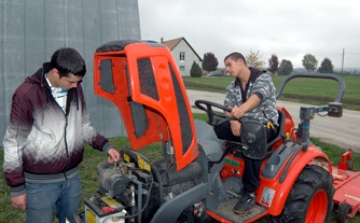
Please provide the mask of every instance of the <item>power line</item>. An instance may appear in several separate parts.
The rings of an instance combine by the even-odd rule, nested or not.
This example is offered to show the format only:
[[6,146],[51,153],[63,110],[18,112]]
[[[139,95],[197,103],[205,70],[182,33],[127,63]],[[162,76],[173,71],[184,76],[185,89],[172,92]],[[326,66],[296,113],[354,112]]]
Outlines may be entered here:
[[345,49],[343,48],[342,58],[342,62],[341,75],[343,75],[343,71],[344,61]]

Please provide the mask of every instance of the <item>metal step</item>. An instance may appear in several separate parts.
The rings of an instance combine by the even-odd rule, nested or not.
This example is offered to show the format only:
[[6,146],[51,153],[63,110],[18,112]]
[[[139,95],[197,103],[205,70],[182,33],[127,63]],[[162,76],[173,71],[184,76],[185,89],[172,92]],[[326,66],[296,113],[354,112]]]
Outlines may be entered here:
[[245,222],[248,221],[253,218],[261,215],[261,217],[264,215],[267,210],[267,208],[259,205],[257,204],[248,211],[247,213],[243,214],[236,214],[233,210],[233,209],[235,205],[238,201],[239,199],[237,198],[233,198],[235,199],[231,199],[224,202],[219,205],[218,209],[214,210],[210,210],[210,211],[223,218],[227,220],[232,221],[235,223]]

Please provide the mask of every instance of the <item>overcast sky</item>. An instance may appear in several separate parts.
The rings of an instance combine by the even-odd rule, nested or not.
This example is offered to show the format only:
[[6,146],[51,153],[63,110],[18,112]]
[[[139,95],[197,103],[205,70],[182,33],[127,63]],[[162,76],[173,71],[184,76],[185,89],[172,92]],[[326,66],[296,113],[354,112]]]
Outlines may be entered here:
[[356,0],[304,0],[300,1],[290,0],[252,0],[248,1],[234,0],[138,0],[140,16],[141,38],[145,40],[152,40],[159,41],[162,36],[165,41],[181,37],[185,38],[202,59],[206,52],[212,52],[219,60],[219,67],[223,67],[223,58],[230,53],[236,51],[247,56],[251,51],[255,52],[259,51],[268,67],[268,60],[272,54],[277,54],[280,63],[282,59],[290,60],[295,68],[302,67],[302,60],[305,54],[310,53],[318,59],[318,67],[326,56],[331,60],[335,68],[341,69],[344,48],[344,68],[360,68],[360,2]]

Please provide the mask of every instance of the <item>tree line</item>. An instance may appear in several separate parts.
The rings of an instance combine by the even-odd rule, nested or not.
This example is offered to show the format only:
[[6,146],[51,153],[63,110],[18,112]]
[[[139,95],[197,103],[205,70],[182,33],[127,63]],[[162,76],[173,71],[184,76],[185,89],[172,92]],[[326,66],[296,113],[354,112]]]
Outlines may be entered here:
[[[302,60],[302,64],[305,69],[309,72],[330,73],[334,73],[334,67],[331,60],[325,57],[318,68],[318,61],[314,55],[310,54],[305,54]],[[273,54],[268,60],[268,68],[265,69],[273,76],[278,75],[289,75],[294,69],[292,64],[290,60],[283,59],[280,63],[276,54]],[[218,60],[213,53],[209,52],[205,53],[202,62],[202,68],[194,61],[190,72],[192,77],[199,77],[203,75],[203,70],[209,72],[217,70],[218,66]],[[265,63],[259,51],[254,52],[250,51],[249,55],[246,56],[246,60],[249,67],[253,67],[264,71]]]

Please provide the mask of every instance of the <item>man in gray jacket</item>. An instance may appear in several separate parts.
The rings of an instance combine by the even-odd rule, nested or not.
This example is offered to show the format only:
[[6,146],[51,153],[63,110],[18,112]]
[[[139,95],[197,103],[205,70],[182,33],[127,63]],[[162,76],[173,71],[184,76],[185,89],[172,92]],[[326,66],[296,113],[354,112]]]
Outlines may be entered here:
[[[275,87],[270,76],[264,72],[256,69],[247,67],[246,61],[243,55],[235,52],[225,57],[224,61],[226,70],[231,76],[235,78],[226,89],[226,96],[223,104],[233,110],[224,113],[235,118],[215,128],[216,135],[221,139],[238,142],[241,142],[241,124],[238,120],[243,117],[248,117],[257,121],[267,126],[266,130],[267,141],[271,140],[277,135],[278,119],[278,113],[276,107]],[[244,155],[245,167],[242,178],[244,186],[243,193],[239,201],[234,207],[234,211],[239,214],[246,213],[255,203],[255,194],[260,182],[259,177],[262,160],[250,158]]]
[[47,223],[52,222],[54,208],[56,207],[56,215],[60,223],[65,223],[66,218],[74,222],[74,215],[78,210],[81,203],[82,191],[78,172],[80,164],[83,158],[84,148],[84,141],[93,147],[108,154],[110,162],[119,161],[120,153],[110,145],[109,141],[98,133],[91,125],[89,115],[86,108],[83,91],[80,84],[86,72],[85,62],[79,53],[74,48],[60,48],[52,55],[51,62],[45,64],[34,74],[26,78],[25,82],[18,87],[13,96],[9,123],[6,130],[3,143],[4,153],[3,169],[7,184],[11,187],[11,193],[12,205],[16,208],[26,210],[26,223]]

